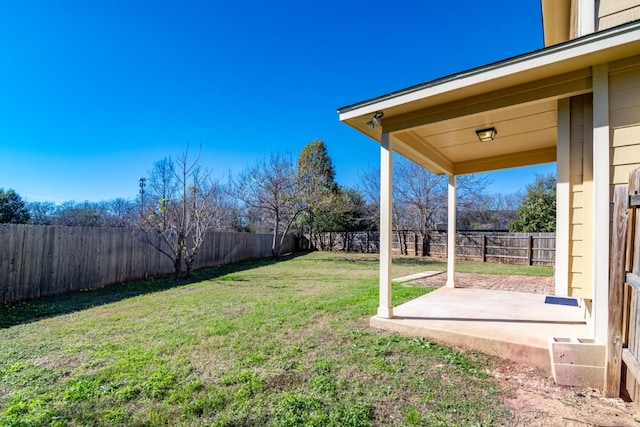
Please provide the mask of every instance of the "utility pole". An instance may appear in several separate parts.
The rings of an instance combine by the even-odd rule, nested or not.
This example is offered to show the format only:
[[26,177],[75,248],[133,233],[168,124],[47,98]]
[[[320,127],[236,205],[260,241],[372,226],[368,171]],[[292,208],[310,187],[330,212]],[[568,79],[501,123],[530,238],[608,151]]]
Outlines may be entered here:
[[139,179],[140,195],[140,212],[144,212],[144,199],[146,183],[146,179],[147,178],[143,177]]

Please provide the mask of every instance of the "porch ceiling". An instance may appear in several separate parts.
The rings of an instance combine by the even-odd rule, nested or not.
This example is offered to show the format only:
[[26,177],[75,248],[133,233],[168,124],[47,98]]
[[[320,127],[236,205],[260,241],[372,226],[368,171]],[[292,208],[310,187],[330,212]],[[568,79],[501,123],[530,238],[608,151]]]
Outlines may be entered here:
[[[395,148],[397,152],[435,173],[462,174],[555,161],[556,151],[557,101],[545,100],[536,103],[522,104],[502,109],[490,110],[479,113],[434,122],[398,131],[393,133]],[[481,143],[474,131],[491,126],[495,127],[498,133],[494,141]]]
[[[433,172],[439,174],[457,175],[556,161],[557,100],[593,91],[591,71],[593,65],[635,55],[640,52],[640,22],[635,22],[503,61],[412,87],[339,109],[340,120],[378,141],[384,132],[389,134],[395,151]],[[498,133],[494,141],[482,143],[478,140],[475,130],[494,126]],[[370,128],[366,124],[376,112],[384,113],[381,126]]]
[[[590,92],[592,88],[591,68],[578,70],[507,87],[452,101],[407,111],[391,108],[385,109],[380,132],[389,132],[393,139],[395,151],[435,173],[457,175],[556,161],[557,109],[557,99]],[[476,130],[494,126],[498,133],[492,142],[480,142],[476,134]]]

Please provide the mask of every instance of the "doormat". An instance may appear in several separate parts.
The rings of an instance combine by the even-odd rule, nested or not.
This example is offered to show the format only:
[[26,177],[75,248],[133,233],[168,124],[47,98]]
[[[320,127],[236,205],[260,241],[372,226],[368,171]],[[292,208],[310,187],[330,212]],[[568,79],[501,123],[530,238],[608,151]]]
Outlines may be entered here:
[[577,299],[573,298],[561,297],[550,296],[546,296],[545,299],[545,303],[548,304],[555,304],[560,305],[573,306],[578,307],[579,305]]

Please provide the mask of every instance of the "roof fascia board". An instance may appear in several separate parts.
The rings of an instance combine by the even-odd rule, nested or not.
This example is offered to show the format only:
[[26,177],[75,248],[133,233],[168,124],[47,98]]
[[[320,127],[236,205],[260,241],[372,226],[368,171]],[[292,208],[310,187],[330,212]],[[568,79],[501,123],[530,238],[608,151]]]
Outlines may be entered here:
[[628,43],[640,41],[640,21],[635,22],[592,34],[576,39],[488,65],[438,79],[402,90],[338,109],[339,119],[343,121],[389,108],[445,93],[519,73],[532,70],[556,63],[569,61],[584,55],[597,53],[613,47],[620,46]]
[[579,71],[540,81],[538,85],[526,84],[489,94],[490,96],[481,95],[452,103],[440,105],[414,111],[408,114],[391,117],[384,122],[385,132],[394,132],[427,124],[488,111],[506,108],[518,104],[524,104],[547,99],[565,97],[590,92],[592,88],[590,69],[584,69]]

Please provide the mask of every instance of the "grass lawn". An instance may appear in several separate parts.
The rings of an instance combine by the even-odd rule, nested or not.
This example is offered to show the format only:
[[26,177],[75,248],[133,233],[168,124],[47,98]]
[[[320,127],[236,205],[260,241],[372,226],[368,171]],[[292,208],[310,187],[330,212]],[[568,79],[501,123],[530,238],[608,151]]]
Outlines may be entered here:
[[[376,312],[378,263],[375,255],[316,252],[275,261],[250,262],[199,271],[188,284],[159,279],[0,307],[0,426],[172,425],[272,426],[462,425],[501,425],[509,419],[509,412],[501,405],[494,379],[486,373],[496,360],[482,354],[457,352],[427,340],[385,334],[368,328],[368,317]],[[394,260],[394,277],[443,267],[428,260],[402,259]],[[421,287],[394,286],[395,305],[427,292]],[[502,274],[542,274],[536,269],[500,265]],[[492,268],[496,265],[461,262],[459,270]]]

